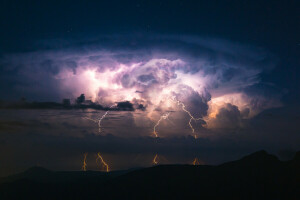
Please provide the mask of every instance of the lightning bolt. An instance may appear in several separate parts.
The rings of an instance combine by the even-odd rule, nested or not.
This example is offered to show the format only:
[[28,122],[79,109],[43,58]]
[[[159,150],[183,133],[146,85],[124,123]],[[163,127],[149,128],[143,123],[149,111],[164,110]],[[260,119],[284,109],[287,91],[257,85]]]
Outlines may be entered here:
[[195,158],[193,162],[192,161],[193,165],[200,165],[200,163],[198,159],[199,158]]
[[84,157],[82,168],[83,171],[86,171],[87,167],[86,169],[87,165],[86,160],[88,154],[86,153],[85,152]]
[[155,137],[158,137],[158,132],[156,130],[157,126],[159,126],[160,122],[164,119],[168,119],[168,117],[170,113],[170,112],[163,114],[160,118],[155,125],[153,129],[153,135],[154,133]]
[[87,117],[82,117],[83,119],[87,119],[92,121],[96,123],[98,123],[98,120],[95,120],[91,118]]
[[[97,120],[91,118],[85,117],[82,118],[90,120],[98,124],[99,129],[99,133],[101,133],[102,132],[101,125],[102,120],[106,117],[110,110],[108,110],[101,116],[102,117]],[[113,105],[108,108],[112,108],[115,104],[113,104]]]
[[157,159],[158,155],[156,154],[152,162],[153,162],[154,165],[157,165],[158,163]]
[[109,172],[109,165],[105,162],[103,158],[100,154],[99,152],[97,155],[96,162],[98,165],[98,160],[100,160],[101,164],[106,168],[106,172]]
[[[187,110],[185,105],[184,103],[180,101],[175,99],[175,97],[172,97],[174,98],[170,98],[177,103],[177,105],[181,106],[183,111],[187,113],[190,117],[189,123],[188,123],[191,129],[193,134],[195,133],[195,129],[193,127],[191,122],[193,121],[191,120],[197,121],[203,119],[201,118],[196,118],[190,113],[191,112]],[[197,135],[195,134],[194,136],[196,140],[197,136]]]

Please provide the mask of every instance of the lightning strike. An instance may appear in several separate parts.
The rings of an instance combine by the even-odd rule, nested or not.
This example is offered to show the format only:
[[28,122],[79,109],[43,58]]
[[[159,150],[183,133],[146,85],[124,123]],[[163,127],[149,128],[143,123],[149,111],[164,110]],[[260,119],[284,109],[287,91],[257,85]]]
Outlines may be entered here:
[[89,154],[85,153],[84,156],[83,165],[82,166],[82,170],[85,171],[87,170],[87,162],[86,164],[87,155]]
[[97,155],[96,162],[98,165],[98,160],[100,160],[101,164],[106,168],[106,172],[109,172],[109,165],[105,162],[103,158],[100,154],[99,152]]
[[87,117],[81,117],[84,119],[90,120],[96,123],[98,123],[98,120],[95,120],[91,118]]
[[156,154],[152,162],[153,162],[154,165],[157,165],[158,163],[157,159],[158,155]]
[[198,159],[199,158],[195,158],[193,162],[192,161],[193,165],[200,165],[200,163]]
[[[177,105],[181,106],[183,111],[187,113],[190,117],[189,123],[188,123],[191,129],[193,134],[195,133],[195,129],[193,127],[191,122],[193,121],[191,120],[197,121],[203,119],[201,118],[196,118],[189,112],[191,111],[189,111],[185,108],[185,104],[184,103],[180,101],[175,99],[175,97],[171,98],[173,101],[177,102]],[[195,139],[197,139],[197,135],[196,134],[194,135]]]
[[[97,120],[87,117],[82,117],[85,119],[87,119],[92,121],[98,124],[99,132],[100,134],[102,132],[101,125],[102,120],[106,117],[110,110],[108,110],[101,116],[102,117]],[[115,104],[111,106],[108,108],[112,108]]]
[[[105,112],[104,115],[102,115],[100,119],[98,121],[99,132],[100,134],[102,130],[101,129],[101,122],[106,116],[109,112],[109,110]],[[115,105],[113,105],[109,108],[111,108]]]
[[156,130],[157,126],[159,126],[160,122],[164,119],[168,119],[168,117],[170,114],[170,112],[163,114],[160,118],[155,125],[153,129],[153,135],[154,133],[155,137],[158,137],[158,132]]

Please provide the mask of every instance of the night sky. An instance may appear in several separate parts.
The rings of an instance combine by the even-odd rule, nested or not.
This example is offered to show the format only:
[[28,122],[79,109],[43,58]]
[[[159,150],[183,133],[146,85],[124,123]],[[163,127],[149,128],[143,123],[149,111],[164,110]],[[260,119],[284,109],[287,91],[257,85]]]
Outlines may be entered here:
[[[159,164],[190,163],[197,157],[204,164],[217,164],[239,158],[248,153],[263,149],[278,155],[282,159],[290,159],[300,148],[300,72],[300,1],[129,1],[15,1],[1,0],[0,8],[0,104],[5,105],[15,104],[26,98],[26,102],[62,102],[62,99],[70,99],[73,105],[79,95],[84,94],[85,98],[113,110],[75,109],[0,109],[0,176],[11,174],[36,165],[55,170],[80,170],[85,153],[87,153],[87,168],[93,170],[102,170],[96,166],[95,157],[99,151],[113,170],[151,166],[153,158],[157,154]],[[128,101],[133,108],[129,111],[114,110],[118,103]],[[99,132],[99,119],[104,115]]]

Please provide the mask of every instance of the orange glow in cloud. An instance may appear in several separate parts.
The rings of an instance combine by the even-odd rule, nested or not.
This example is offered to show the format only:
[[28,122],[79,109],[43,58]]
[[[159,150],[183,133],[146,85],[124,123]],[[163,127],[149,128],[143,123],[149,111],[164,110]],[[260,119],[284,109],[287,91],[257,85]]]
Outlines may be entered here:
[[[168,119],[168,113],[158,117],[156,112],[165,113],[171,110],[175,112],[181,110],[188,114],[189,119],[188,124],[194,137],[197,138],[197,132],[193,125],[202,120],[206,122],[206,125],[200,125],[208,129],[217,127],[211,123],[217,116],[220,109],[224,104],[229,103],[238,107],[241,112],[248,110],[248,115],[242,117],[249,118],[254,116],[262,110],[257,109],[252,104],[253,101],[246,95],[236,90],[239,86],[236,82],[223,85],[218,73],[208,73],[201,68],[196,71],[191,70],[188,60],[176,59],[152,58],[147,60],[134,62],[122,63],[118,60],[113,58],[113,54],[105,52],[100,52],[115,62],[113,64],[105,63],[91,62],[88,57],[79,62],[75,74],[72,70],[65,68],[55,77],[60,80],[62,91],[66,90],[75,97],[84,92],[88,98],[103,105],[110,105],[117,102],[125,101],[129,101],[137,107],[140,103],[146,108],[145,113],[146,123],[155,124],[153,128],[153,136],[158,137],[157,129],[163,119]],[[202,107],[198,107],[196,111],[201,113],[200,118],[197,118],[191,114],[195,111],[190,109],[191,104],[189,96],[196,93],[202,100],[206,107],[201,111]],[[98,123],[99,131],[101,133],[101,121],[108,115],[108,111],[98,119],[85,118]],[[189,88],[194,93],[189,93],[183,94],[183,88]],[[174,99],[174,94],[182,95],[183,98]],[[208,115],[204,117],[208,106]],[[214,87],[218,84],[218,90]],[[242,74],[247,77],[249,74]],[[269,107],[274,107],[274,103]],[[137,114],[132,117],[136,118]],[[200,103],[201,99],[197,99]],[[184,112],[181,117],[184,117]],[[253,82],[247,84],[251,85]]]

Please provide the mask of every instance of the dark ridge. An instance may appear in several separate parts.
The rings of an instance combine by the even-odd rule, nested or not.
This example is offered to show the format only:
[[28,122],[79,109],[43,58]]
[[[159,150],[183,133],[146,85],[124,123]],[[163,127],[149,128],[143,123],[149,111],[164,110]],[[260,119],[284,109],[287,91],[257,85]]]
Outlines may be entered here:
[[53,172],[45,168],[37,166],[33,166],[35,167],[32,167],[23,172],[23,174],[26,174],[30,176],[30,175],[45,174],[52,174]]
[[148,168],[107,173],[91,171],[83,172],[79,171],[75,172],[53,172],[39,167],[35,167],[15,176],[20,178],[13,181],[4,183],[0,185],[0,199],[101,199],[199,199],[298,199],[300,194],[300,176],[299,151],[293,160],[284,162],[280,161],[275,156],[271,155],[264,151],[259,151],[246,156],[241,159],[216,166],[201,165],[197,166],[189,165],[160,165]]
[[250,161],[248,162],[255,161],[268,161],[275,162],[279,161],[277,157],[273,155],[269,154],[264,150],[260,150],[262,151],[258,151],[244,157],[239,161]]
[[10,182],[22,179],[29,179],[36,180],[40,181],[45,180],[47,181],[51,179],[55,173],[55,172],[49,170],[42,167],[40,167],[34,166],[36,167],[32,167],[23,172],[6,177],[0,179],[0,183],[6,182]]
[[292,161],[291,162],[293,165],[298,166],[300,167],[300,151],[296,152],[296,153]]
[[257,164],[263,164],[270,163],[279,162],[279,160],[276,156],[269,154],[264,150],[261,150],[244,157],[240,160],[239,161],[241,162]]
[[227,166],[227,165],[232,167],[236,165],[238,166],[242,165],[253,166],[267,166],[277,164],[281,162],[276,156],[269,154],[266,151],[262,150],[261,150],[246,156],[241,159],[236,161],[232,161],[227,163],[222,164],[221,166]]
[[300,159],[300,151],[296,152],[296,153],[293,160],[296,161],[298,161],[299,163]]

